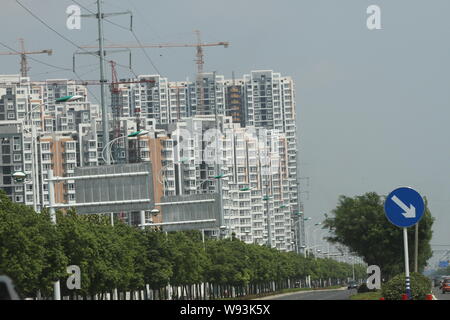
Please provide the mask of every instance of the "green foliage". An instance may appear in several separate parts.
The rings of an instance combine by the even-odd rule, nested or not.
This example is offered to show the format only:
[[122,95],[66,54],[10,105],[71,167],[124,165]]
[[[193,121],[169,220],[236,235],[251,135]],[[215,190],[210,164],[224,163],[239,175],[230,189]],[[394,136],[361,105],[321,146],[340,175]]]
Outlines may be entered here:
[[[403,244],[402,229],[395,226],[389,222],[385,216],[384,209],[384,198],[373,192],[352,198],[344,196],[340,196],[338,205],[333,211],[333,217],[327,217],[324,222],[324,228],[329,228],[333,235],[328,239],[333,242],[342,244],[348,247],[359,256],[363,257],[365,261],[370,265],[374,264],[380,266],[384,277],[389,278],[403,270]],[[426,209],[424,215],[419,224],[419,249],[418,264],[421,272],[426,265],[426,263],[432,254],[430,244],[433,220],[425,198]],[[414,232],[413,228],[409,228],[408,233],[408,239],[410,244],[414,244]],[[410,256],[413,256],[414,245],[409,245]]]
[[205,274],[207,282],[224,285],[227,284],[235,286],[242,286],[246,285],[250,282],[252,273],[249,262],[248,248],[244,243],[237,240],[230,241],[229,238],[225,240],[215,241],[208,241],[207,246],[207,253],[209,260],[209,266],[206,270]]
[[144,267],[144,280],[151,288],[155,290],[165,286],[168,284],[173,273],[171,258],[171,250],[168,238],[163,232],[156,232],[148,229],[143,232],[144,236],[145,255],[147,258]]
[[[53,225],[46,210],[39,214],[28,207],[11,202],[5,194],[0,193],[0,273],[10,276],[23,297],[33,297],[39,290],[45,298],[53,296],[53,282],[60,279],[62,296],[75,294],[85,296],[110,292],[116,289],[120,291],[141,290],[147,283],[153,290],[158,290],[168,285],[185,287],[185,293],[189,290],[188,286],[205,282],[224,288],[230,286],[238,287],[242,294],[245,288],[252,287],[267,290],[274,282],[279,289],[289,282],[293,284],[311,274],[312,279],[339,279],[344,280],[352,276],[352,266],[329,259],[306,258],[293,252],[281,252],[273,248],[251,244],[246,244],[236,238],[220,240],[208,240],[203,244],[201,233],[196,231],[166,233],[152,230],[141,230],[119,222],[112,227],[108,218],[101,215],[77,215],[74,209],[57,213],[57,226]],[[68,276],[65,269],[69,265],[78,265],[81,270],[81,288],[75,292],[67,290],[65,283]],[[365,276],[365,269],[355,265],[355,274]]]
[[350,300],[380,300],[381,296],[381,292],[379,289],[378,291],[372,292],[359,293],[354,295],[350,296]]
[[170,249],[170,259],[172,263],[172,274],[170,278],[170,284],[179,286],[195,284],[203,282],[203,276],[207,263],[207,259],[206,254],[202,245],[198,238],[196,233],[188,232],[174,232],[168,234],[168,238]]
[[[406,286],[405,273],[396,276],[386,283],[382,285],[382,290],[381,295],[387,300],[401,300],[402,294],[404,294],[406,290],[405,288]],[[425,300],[425,296],[431,293],[432,285],[430,279],[423,275],[419,273],[411,273],[410,276],[411,292],[413,300]]]
[[8,275],[14,282],[21,296],[35,295],[39,289],[43,296],[49,296],[53,289],[53,282],[65,274],[65,267],[67,264],[67,259],[60,244],[60,239],[55,227],[51,222],[48,214],[45,212],[38,214],[29,207],[11,202],[9,198],[0,190],[0,274]]

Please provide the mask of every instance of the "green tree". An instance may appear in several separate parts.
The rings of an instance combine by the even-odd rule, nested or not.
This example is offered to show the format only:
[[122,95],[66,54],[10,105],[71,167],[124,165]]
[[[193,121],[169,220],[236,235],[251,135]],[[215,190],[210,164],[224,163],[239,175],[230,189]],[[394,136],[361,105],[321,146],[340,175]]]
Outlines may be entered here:
[[[324,222],[324,228],[329,228],[332,234],[328,239],[330,242],[343,244],[348,247],[359,256],[363,257],[366,263],[380,266],[383,277],[389,278],[401,272],[404,268],[404,261],[402,229],[390,223],[385,216],[384,209],[384,198],[373,192],[352,198],[341,195],[337,206],[332,212],[334,216],[330,217],[327,216]],[[426,266],[426,262],[431,256],[431,248],[429,243],[431,239],[433,219],[429,210],[425,198],[426,210],[419,224],[419,252],[418,263],[420,271]],[[409,228],[408,233],[409,251],[410,257],[413,257],[414,247],[414,228]]]
[[250,267],[252,271],[251,276],[252,274],[251,281],[255,285],[259,286],[270,281],[274,280],[276,276],[275,271],[275,266],[274,251],[266,246],[262,246],[255,244],[249,244],[249,255]]
[[18,290],[22,297],[33,297],[39,289],[43,296],[51,297],[53,293],[53,282],[65,276],[65,269],[67,265],[67,258],[64,254],[60,238],[56,231],[56,227],[52,224],[47,211],[41,213],[37,213],[30,207],[12,202],[3,191],[0,191],[0,273],[9,276],[14,282]]
[[[106,217],[99,215],[77,215],[74,211],[66,214],[58,213],[58,230],[61,236],[65,252],[69,259],[70,264],[78,265],[81,270],[81,289],[76,293],[86,296],[110,292],[116,288],[120,290],[134,290],[144,285],[143,266],[145,247],[139,231],[120,223],[112,227]],[[64,293],[68,293],[64,288]]]
[[208,260],[204,249],[201,242],[198,240],[199,236],[199,232],[176,232],[168,234],[168,239],[171,250],[170,258],[173,272],[170,278],[170,284],[176,286],[183,286],[188,295],[190,294],[189,286],[200,283],[204,281],[204,273],[207,267]]
[[146,229],[144,232],[144,236],[145,254],[147,258],[145,262],[144,271],[144,279],[146,284],[148,284],[151,289],[156,290],[165,286],[169,283],[169,281],[173,274],[171,258],[171,248],[166,235],[162,232]]
[[207,254],[210,262],[205,272],[207,282],[223,285],[230,285],[238,287],[246,286],[249,282],[251,278],[251,272],[247,244],[235,239],[232,241],[225,239],[226,240],[212,241],[208,241],[207,250]]
[[149,258],[146,254],[147,249],[145,244],[147,244],[144,233],[139,229],[126,225],[123,223],[118,223],[113,227],[109,225],[107,218],[107,228],[112,231],[112,235],[111,240],[115,243],[111,254],[109,255],[110,267],[118,273],[119,280],[117,288],[122,290],[133,291],[138,290],[143,288],[145,284],[145,277],[144,273],[148,270],[146,268]]

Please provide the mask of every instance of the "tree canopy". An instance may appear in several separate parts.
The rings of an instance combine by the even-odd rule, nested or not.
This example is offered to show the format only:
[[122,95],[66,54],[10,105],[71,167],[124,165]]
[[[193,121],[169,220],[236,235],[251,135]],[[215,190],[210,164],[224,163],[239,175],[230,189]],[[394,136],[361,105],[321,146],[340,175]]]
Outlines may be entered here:
[[[168,285],[182,287],[190,294],[193,285],[198,287],[202,282],[212,285],[216,296],[219,287],[223,290],[233,287],[242,295],[249,288],[255,292],[259,290],[273,290],[273,283],[278,288],[297,282],[311,276],[311,280],[332,278],[344,281],[352,276],[352,267],[348,264],[328,259],[317,259],[292,252],[282,252],[275,249],[255,244],[247,244],[237,239],[208,239],[204,242],[199,231],[173,232],[167,233],[150,229],[142,230],[119,222],[112,226],[107,218],[101,215],[78,215],[73,209],[66,212],[57,212],[57,224],[53,225],[47,210],[37,214],[29,207],[11,202],[5,194],[0,191],[0,274],[10,276],[22,297],[34,297],[39,290],[44,297],[53,297],[53,281],[60,280],[62,295],[92,296],[112,292],[115,288],[120,292],[142,290],[147,284],[152,290],[160,291]],[[65,283],[68,276],[65,269],[70,265],[78,265],[81,271],[81,289],[70,291],[66,288]],[[356,266],[356,272],[360,278],[365,276],[364,266]]]
[[[359,256],[363,257],[366,263],[380,266],[383,277],[389,278],[404,271],[403,230],[387,221],[384,211],[384,197],[372,192],[352,198],[345,196],[340,196],[337,207],[332,212],[332,216],[326,216],[324,223],[324,228],[328,228],[332,235],[327,239],[334,243],[339,243],[348,247]],[[433,220],[425,198],[425,212],[419,223],[419,250],[418,261],[419,271],[423,270],[432,253],[430,244]],[[408,228],[408,236],[410,263],[413,263],[414,243],[414,228]]]

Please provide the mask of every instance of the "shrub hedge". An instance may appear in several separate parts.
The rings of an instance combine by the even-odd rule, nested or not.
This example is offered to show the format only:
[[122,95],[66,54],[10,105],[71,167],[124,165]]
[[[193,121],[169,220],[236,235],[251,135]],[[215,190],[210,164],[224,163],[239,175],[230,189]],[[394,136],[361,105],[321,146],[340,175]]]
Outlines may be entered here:
[[[425,300],[426,295],[431,293],[432,285],[431,280],[422,274],[414,272],[410,274],[411,291],[412,299],[415,300]],[[402,294],[406,293],[405,286],[406,286],[405,273],[396,276],[386,283],[382,285],[382,296],[387,300],[402,300]]]

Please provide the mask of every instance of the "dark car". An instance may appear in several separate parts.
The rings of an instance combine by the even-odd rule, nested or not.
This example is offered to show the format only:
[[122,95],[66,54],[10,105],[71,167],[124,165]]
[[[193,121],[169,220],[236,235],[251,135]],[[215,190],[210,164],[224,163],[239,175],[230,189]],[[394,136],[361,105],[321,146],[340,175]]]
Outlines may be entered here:
[[356,281],[350,281],[348,284],[348,289],[354,289],[358,288],[358,285]]

